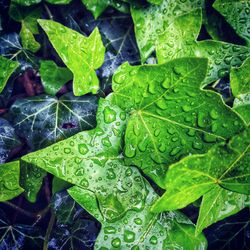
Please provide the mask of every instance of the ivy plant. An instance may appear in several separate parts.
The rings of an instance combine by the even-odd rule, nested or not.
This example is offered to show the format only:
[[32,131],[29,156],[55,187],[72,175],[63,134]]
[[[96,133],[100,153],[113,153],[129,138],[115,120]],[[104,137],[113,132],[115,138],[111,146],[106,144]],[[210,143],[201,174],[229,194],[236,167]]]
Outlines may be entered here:
[[249,134],[250,64],[249,31],[250,19],[248,1],[164,0],[44,0],[12,0],[1,3],[0,32],[0,249],[100,249],[160,250],[171,249],[246,249],[249,244],[250,172]]

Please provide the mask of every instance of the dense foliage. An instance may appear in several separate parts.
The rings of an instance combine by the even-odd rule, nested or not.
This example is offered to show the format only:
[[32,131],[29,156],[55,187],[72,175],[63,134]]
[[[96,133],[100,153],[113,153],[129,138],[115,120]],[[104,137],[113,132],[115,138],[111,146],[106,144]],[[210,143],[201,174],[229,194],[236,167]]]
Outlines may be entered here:
[[250,249],[250,153],[249,149],[250,93],[250,1],[244,0],[70,0],[0,0],[0,217],[0,249],[75,249],[101,249],[161,250],[176,249]]

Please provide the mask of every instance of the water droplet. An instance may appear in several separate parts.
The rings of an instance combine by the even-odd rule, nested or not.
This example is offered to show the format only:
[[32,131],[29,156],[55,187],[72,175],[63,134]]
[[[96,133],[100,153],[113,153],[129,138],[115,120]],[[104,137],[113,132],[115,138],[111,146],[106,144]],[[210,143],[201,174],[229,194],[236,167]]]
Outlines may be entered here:
[[107,178],[110,179],[115,179],[116,177],[116,175],[113,169],[111,168],[110,167],[107,171]]
[[159,146],[159,148],[158,148],[161,153],[164,153],[166,151],[166,147],[162,142]]
[[205,133],[203,136],[204,141],[209,143],[216,142],[217,138],[215,136],[208,134]]
[[150,239],[150,243],[154,245],[156,245],[158,242],[158,240],[156,236],[152,236]]
[[64,148],[64,153],[67,154],[71,153],[71,149],[69,148]]
[[129,144],[130,145],[126,145],[125,148],[125,156],[129,158],[131,158],[135,156],[136,152],[135,148],[131,145]]
[[204,113],[200,112],[199,111],[198,116],[197,122],[199,127],[204,128],[206,126],[205,117],[206,117]]
[[170,153],[171,156],[174,156],[178,154],[181,150],[181,148],[179,147],[175,147],[177,148],[172,149]]
[[216,120],[217,118],[218,120],[219,115],[217,111],[213,109],[212,109],[209,114],[210,114],[211,118]]
[[142,224],[142,220],[139,218],[135,218],[134,220],[135,224],[140,225]]
[[121,245],[121,240],[118,238],[114,238],[116,239],[113,239],[111,243],[114,248],[119,248]]
[[188,105],[184,105],[183,107],[182,105],[182,110],[185,112],[187,112],[191,110],[191,107]]
[[195,149],[201,150],[203,148],[203,144],[200,142],[193,142],[192,147],[193,145],[194,150]]
[[84,188],[88,188],[89,184],[88,180],[84,178],[84,179],[81,180],[80,185]]
[[111,147],[112,145],[108,137],[106,137],[102,139],[102,142],[103,146],[107,147]]
[[127,230],[125,230],[124,235],[124,241],[128,243],[130,243],[134,241],[135,239],[135,233],[131,231]]
[[79,153],[83,155],[87,154],[89,150],[88,151],[88,147],[84,144],[79,144],[78,147]]
[[104,119],[105,123],[109,123],[107,124],[114,122],[116,119],[116,112],[112,109],[110,107],[106,107],[104,110]]
[[84,174],[84,169],[82,168],[78,168],[75,173],[76,176],[83,176]]

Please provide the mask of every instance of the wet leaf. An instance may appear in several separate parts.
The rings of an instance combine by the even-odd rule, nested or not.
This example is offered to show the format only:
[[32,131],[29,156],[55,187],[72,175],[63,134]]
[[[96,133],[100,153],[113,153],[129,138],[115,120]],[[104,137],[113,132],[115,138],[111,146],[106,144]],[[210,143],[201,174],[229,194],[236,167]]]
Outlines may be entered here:
[[11,151],[13,149],[19,145],[20,145],[20,142],[18,138],[15,133],[14,128],[10,125],[8,121],[2,118],[0,118],[0,164],[4,163],[8,158],[9,154]]
[[[12,2],[16,3],[23,6],[29,6],[37,4],[43,1],[41,0],[12,0]],[[45,0],[45,1],[50,3],[53,4],[67,4],[71,2],[73,0]]]
[[85,37],[79,33],[64,26],[56,22],[47,20],[41,20],[41,18],[38,22],[48,36],[50,41],[57,52],[63,61],[66,65],[72,72],[74,76],[73,83],[73,91],[76,96],[80,96],[90,92],[96,94],[99,88],[99,80],[96,74],[95,70],[99,68],[103,64],[104,60],[105,48],[103,45],[101,37],[98,29],[94,30],[89,37]]
[[201,197],[202,195],[207,194],[216,187],[233,191],[239,193],[250,195],[250,179],[249,162],[250,158],[249,143],[249,129],[240,134],[236,136],[227,144],[223,143],[216,145],[204,155],[195,155],[189,156],[177,163],[171,166],[166,176],[165,186],[167,190],[163,196],[157,201],[153,208],[154,211],[160,212],[166,210],[173,210],[185,207],[185,206]]
[[19,65],[17,62],[10,60],[1,56],[0,57],[0,93],[2,92],[8,81],[8,80],[10,77],[12,75]]
[[[143,62],[155,49],[157,54],[158,63],[164,63],[172,60],[176,58],[187,57],[203,57],[209,59],[209,65],[207,75],[203,83],[205,85],[225,76],[229,73],[230,68],[233,66],[238,66],[250,55],[250,51],[247,47],[216,41],[210,40],[196,41],[202,25],[202,10],[198,7],[203,7],[203,1],[187,1],[182,5],[178,4],[177,1],[169,1],[165,0],[161,6],[154,6],[148,9],[133,9],[132,14],[135,25],[136,38],[141,52],[141,57]],[[155,19],[155,13],[164,16],[159,22],[159,18]],[[171,9],[168,5],[176,8],[176,10]],[[150,21],[151,26],[147,25]],[[164,11],[165,6],[165,15],[163,15]],[[172,15],[169,14],[173,11]]]
[[20,35],[22,42],[23,48],[29,50],[33,52],[37,52],[40,48],[40,44],[36,41],[34,35],[39,33],[38,27],[37,20],[41,15],[41,8],[37,7],[33,7],[29,8],[20,6],[16,4],[12,3],[10,6],[9,13],[10,17],[16,21],[21,23],[21,28]]
[[0,249],[6,250],[9,249],[16,249],[20,250],[31,249],[35,249],[39,250],[43,244],[43,230],[35,226],[26,225],[22,224],[12,224],[7,218],[5,214],[1,209],[0,212],[0,240],[1,238],[0,245]]
[[240,194],[223,189],[219,187],[215,187],[203,196],[202,201],[200,208],[199,216],[196,227],[196,233],[199,234],[201,233],[203,229],[221,220],[239,212],[239,211],[248,206],[250,206],[250,196]]
[[71,71],[70,71],[66,68],[62,67],[58,67],[54,61],[41,61],[39,72],[40,72],[42,83],[44,87],[45,92],[48,94],[55,96],[56,94],[61,88],[64,85],[73,78]]
[[248,1],[232,0],[216,0],[214,4],[213,3],[213,7],[223,15],[227,21],[235,30],[238,34],[240,36],[245,39],[249,46],[250,42],[250,4]]
[[97,98],[93,96],[76,97],[69,93],[59,98],[43,95],[20,99],[13,104],[10,111],[10,115],[17,134],[26,139],[29,145],[33,149],[37,149],[41,148],[68,137],[80,131],[90,129],[95,126],[95,114],[97,106]]
[[[19,161],[15,161],[13,162],[2,164],[0,166],[0,200],[1,202],[5,201],[10,200],[21,194],[24,190],[19,186],[19,182],[20,170]],[[1,240],[0,243],[1,245]]]
[[125,139],[125,149],[126,163],[138,166],[161,187],[165,187],[164,177],[169,165],[190,154],[204,153],[213,145],[217,142],[224,141],[245,128],[244,123],[237,114],[224,104],[220,96],[212,91],[206,90],[200,88],[202,82],[206,74],[206,70],[207,60],[194,58],[177,59],[162,65],[131,66],[127,64],[123,64],[116,73],[113,78],[114,102],[130,114],[126,130]]
[[69,193],[76,201],[101,222],[102,226],[100,234],[99,234],[95,244],[95,249],[174,249],[206,249],[206,241],[203,235],[194,236],[194,231],[195,229],[191,221],[182,214],[178,212],[163,213],[159,215],[150,212],[150,207],[157,197],[150,185],[145,181],[146,185],[145,188],[148,193],[144,206],[140,211],[130,210],[126,213],[124,217],[118,220],[110,222],[103,218],[101,213],[98,207],[98,203],[90,192],[88,193],[84,190],[78,187],[69,188]]

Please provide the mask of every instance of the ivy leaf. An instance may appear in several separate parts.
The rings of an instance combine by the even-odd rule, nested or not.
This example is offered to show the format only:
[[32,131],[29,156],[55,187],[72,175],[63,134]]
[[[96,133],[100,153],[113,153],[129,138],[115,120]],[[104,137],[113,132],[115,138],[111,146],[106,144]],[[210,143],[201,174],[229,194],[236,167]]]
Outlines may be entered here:
[[[202,10],[198,7],[203,7],[203,1],[188,1],[181,5],[176,2],[171,4],[178,10],[175,11],[170,8],[167,8],[161,22],[157,17],[157,22],[153,21],[155,13],[163,16],[164,8],[172,1],[166,1],[162,5],[152,7],[148,9],[136,9],[131,12],[134,20],[136,37],[141,53],[144,53],[142,60],[143,62],[155,49],[159,64],[178,58],[185,57],[203,57],[209,59],[209,65],[207,75],[204,81],[204,85],[208,84],[216,80],[225,76],[229,73],[231,66],[240,66],[246,57],[250,55],[250,50],[246,47],[212,40],[196,41],[202,25]],[[152,32],[155,35],[144,33],[150,30],[148,27],[149,20],[154,23]],[[175,14],[167,15],[171,11]],[[169,20],[169,15],[173,19]],[[179,8],[183,5],[182,9]],[[142,52],[143,50],[148,52]]]
[[234,105],[233,106],[234,110],[240,114],[246,122],[248,125],[250,122],[250,108],[249,110],[250,104],[250,79],[249,75],[250,65],[250,56],[242,65],[241,67],[237,68],[233,68],[230,73],[230,83],[233,95],[236,97],[234,101]]
[[247,206],[250,206],[250,196],[240,194],[226,190],[216,186],[211,190],[204,195],[202,199],[202,202],[200,207],[199,216],[196,227],[196,233],[199,234],[201,233],[203,229],[227,217],[237,213],[241,210]]
[[[32,163],[42,168],[56,176],[71,183],[86,189],[95,194],[99,202],[103,216],[109,220],[113,220],[121,216],[129,209],[140,209],[143,205],[143,201],[146,195],[143,180],[139,172],[135,168],[125,167],[120,155],[121,149],[121,136],[123,132],[126,118],[125,113],[115,106],[110,107],[110,102],[106,100],[101,100],[99,104],[98,119],[98,125],[96,129],[82,132],[68,139],[53,145],[45,149],[28,155],[23,158],[27,162]],[[124,199],[129,196],[132,199]]]
[[16,146],[20,145],[20,142],[15,133],[15,132],[14,128],[10,125],[8,121],[2,118],[0,118],[0,164],[4,163],[8,158],[9,154],[13,148],[18,147]]
[[41,249],[40,246],[42,246],[43,242],[43,230],[33,225],[33,226],[26,225],[22,224],[15,224],[13,225],[7,218],[5,214],[1,209],[0,211],[0,240],[1,238],[0,245],[0,249],[34,249]]
[[99,80],[95,72],[104,62],[105,47],[103,45],[101,36],[97,27],[88,38],[75,31],[68,28],[56,22],[47,20],[41,20],[37,20],[41,26],[48,36],[50,41],[57,52],[63,61],[66,65],[72,72],[74,76],[73,83],[73,91],[76,96],[80,96],[90,92],[96,94],[99,87]]
[[57,220],[55,225],[52,230],[48,245],[50,249],[85,249],[92,249],[97,235],[99,230],[99,226],[97,222],[92,219],[88,219],[84,210],[71,198],[67,192],[60,192],[55,195],[51,203],[54,211],[55,211]]
[[248,235],[249,235],[250,223],[250,209],[246,209],[234,216],[230,217],[217,225],[213,228],[213,232],[212,230],[208,235],[211,249],[225,249],[232,250],[236,249],[243,250],[247,250],[250,242]]
[[[142,62],[145,62],[159,44],[160,42],[159,40],[166,31],[167,27],[172,24],[175,20],[184,15],[204,6],[204,0],[200,1],[201,0],[189,0],[185,1],[185,3],[180,0],[163,0],[161,5],[152,5],[145,8],[135,5],[131,5],[131,12],[135,26],[135,32],[138,46],[141,54],[141,58]],[[189,27],[184,34],[193,37],[192,32],[194,32],[193,23],[189,23]],[[165,40],[165,44],[168,43],[168,39]],[[173,30],[171,34],[175,31]],[[193,30],[190,32],[189,30]]]
[[178,212],[163,213],[159,215],[150,212],[150,207],[157,197],[157,196],[147,182],[145,189],[147,189],[148,193],[143,209],[139,210],[140,211],[132,210],[128,211],[123,218],[115,221],[108,221],[103,218],[98,207],[98,204],[93,195],[78,187],[74,187],[68,190],[69,194],[82,206],[89,212],[95,216],[101,222],[102,226],[101,231],[95,243],[95,249],[177,249],[206,249],[206,238],[202,235],[194,236],[194,231],[195,229],[191,221],[185,217],[185,216]]
[[19,182],[20,170],[19,161],[15,161],[13,162],[2,164],[0,166],[0,200],[1,202],[5,201],[10,200],[21,194],[24,190],[19,186]]
[[22,137],[27,139],[28,144],[32,149],[36,149],[44,147],[57,141],[63,139],[80,131],[90,129],[95,126],[95,114],[97,106],[97,98],[94,96],[74,97],[71,92],[59,98],[43,95],[20,99],[15,102],[11,107],[10,112],[10,118],[12,119],[12,123],[16,130],[16,133]]
[[11,75],[12,75],[19,65],[18,62],[13,61],[8,59],[1,56],[0,57],[0,93],[2,92],[7,83],[7,82]]
[[250,20],[250,15],[248,10],[250,6],[249,2],[247,1],[233,0],[216,0],[213,5],[213,7],[223,15],[227,21],[235,30],[238,34],[240,36],[245,39],[249,46],[250,42],[250,28],[249,24]]
[[153,211],[158,212],[166,210],[173,210],[181,208],[196,200],[211,190],[215,187],[224,188],[236,192],[246,194],[250,194],[250,173],[248,164],[250,155],[249,146],[249,130],[247,130],[232,139],[229,144],[221,143],[216,145],[205,154],[188,156],[181,161],[169,167],[169,171],[167,172],[165,186],[167,190],[161,198],[156,203],[153,207]]
[[96,20],[102,13],[103,13],[106,8],[110,6],[115,8],[122,12],[127,13],[129,12],[129,8],[127,4],[122,2],[118,0],[112,0],[108,1],[104,0],[82,0],[83,3],[86,7],[93,15]]
[[[16,3],[23,6],[29,6],[37,4],[43,1],[41,0],[12,0],[12,2]],[[53,4],[67,4],[71,2],[73,0],[45,0],[45,1],[50,3]]]
[[16,5],[18,4],[11,3],[10,7],[9,12],[10,17],[14,20],[21,23],[22,27],[21,28],[20,35],[22,42],[23,48],[29,50],[33,52],[37,52],[40,48],[40,44],[36,41],[34,35],[39,33],[37,22],[37,19],[40,18],[41,14],[41,9],[38,7],[33,7],[29,8]]
[[55,96],[56,94],[61,88],[64,85],[73,78],[71,71],[70,71],[66,68],[62,67],[58,67],[54,61],[41,61],[39,72],[40,72],[42,83],[44,87],[44,89],[47,94]]
[[56,193],[69,188],[73,185],[69,183],[68,182],[61,179],[55,176],[54,176],[52,184],[52,194],[55,195]]
[[220,96],[212,91],[201,89],[200,86],[206,74],[207,59],[183,58],[177,59],[162,65],[131,66],[127,64],[123,64],[117,71],[113,78],[113,86],[115,103],[130,114],[126,130],[125,139],[125,149],[126,163],[140,167],[146,175],[150,177],[160,186],[164,188],[165,184],[164,178],[168,165],[177,161],[181,158],[190,154],[204,153],[216,142],[225,140],[231,137],[245,128],[244,123],[229,107],[225,106]]
[[24,195],[27,200],[32,203],[36,203],[38,193],[40,190],[43,182],[43,178],[46,176],[46,172],[43,170],[31,164],[26,163],[22,161],[20,161],[21,170],[20,179],[20,185],[24,190]]

